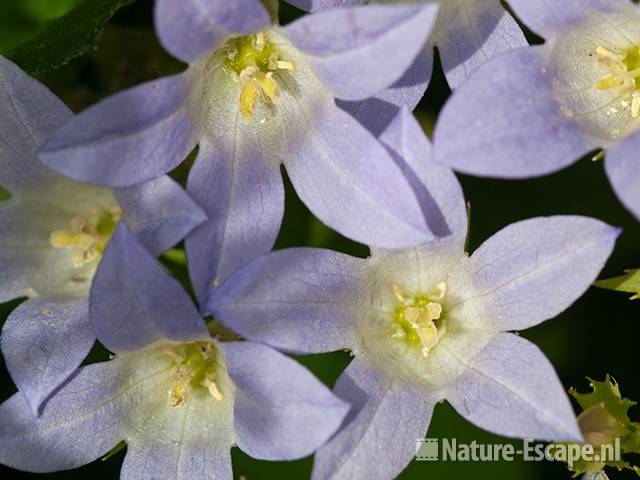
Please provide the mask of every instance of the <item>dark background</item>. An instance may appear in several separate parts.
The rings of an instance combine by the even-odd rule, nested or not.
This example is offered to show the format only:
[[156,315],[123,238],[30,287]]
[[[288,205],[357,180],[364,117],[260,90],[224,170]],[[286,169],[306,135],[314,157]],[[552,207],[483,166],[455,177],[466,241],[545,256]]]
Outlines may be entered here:
[[[640,267],[640,225],[617,201],[604,174],[603,163],[585,158],[560,173],[542,178],[524,181],[502,181],[459,176],[471,208],[471,251],[501,228],[513,222],[541,215],[574,214],[592,216],[625,229],[601,278],[619,275],[626,268]],[[640,383],[637,378],[640,303],[627,300],[629,295],[592,288],[563,315],[521,334],[540,346],[555,366],[564,385],[586,391],[586,376],[601,380],[608,372],[618,381],[624,396],[640,400]],[[103,97],[143,81],[177,72],[185,68],[161,49],[152,31],[152,0],[139,0],[118,12],[108,25],[97,48],[57,70],[38,77],[75,111],[80,111]],[[406,479],[421,478],[562,479],[571,476],[564,465],[557,463],[515,463],[492,463],[413,462],[399,478]],[[77,4],[81,0],[0,0],[0,53],[4,53],[39,33],[46,24]],[[287,184],[286,216],[277,248],[296,246],[322,246],[362,256],[367,254],[366,248],[342,238],[315,220]],[[310,458],[295,462],[264,462],[251,459],[237,449],[233,449],[234,475],[252,480],[276,478],[309,478],[312,462]],[[445,403],[437,407],[428,434],[431,438],[456,438],[461,442],[474,440],[497,443],[512,442],[519,449],[522,442],[507,440],[481,431],[464,420]],[[124,451],[105,461],[98,461],[74,471],[40,475],[17,472],[0,466],[0,480],[36,478],[51,479],[117,478]],[[450,93],[439,65],[430,87],[416,113],[429,135],[438,112]],[[309,356],[300,360],[331,386],[350,359],[346,353]],[[16,391],[0,362],[0,401]],[[301,13],[290,7],[282,6],[281,21],[286,23]],[[20,300],[0,305],[0,324],[17,304]],[[96,347],[87,362],[103,360],[107,352]],[[637,478],[632,474],[610,473],[610,478]],[[184,166],[173,175],[184,180],[186,172]],[[640,415],[635,408],[630,412]]]

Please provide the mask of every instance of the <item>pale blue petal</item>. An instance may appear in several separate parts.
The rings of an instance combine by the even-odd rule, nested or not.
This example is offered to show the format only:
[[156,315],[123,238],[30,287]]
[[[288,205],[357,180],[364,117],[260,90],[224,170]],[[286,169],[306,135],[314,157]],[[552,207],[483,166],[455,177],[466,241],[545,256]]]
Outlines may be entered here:
[[206,214],[201,209],[182,188],[179,184],[166,175],[154,180],[115,190],[114,195],[125,214],[124,220],[135,233],[139,241],[155,256],[160,254],[176,244],[195,228],[207,220]]
[[40,154],[41,160],[55,171],[82,182],[115,187],[127,186],[158,177],[172,169],[182,162],[198,141],[194,126],[189,98],[192,90],[191,78],[187,73],[148,82],[110,97],[79,114],[53,135],[45,144]]
[[11,313],[3,327],[0,339],[7,369],[18,389],[24,396],[32,411],[37,414],[41,403],[76,370],[89,352],[94,342],[95,338],[88,319],[88,307],[86,299],[38,299],[29,300],[22,304]]
[[237,388],[234,410],[234,422],[238,445],[244,452],[256,458],[270,460],[290,460],[304,457],[311,454],[334,434],[341,424],[349,408],[348,404],[338,398],[308,371],[295,361],[263,345],[250,342],[229,342],[222,344],[229,375]]
[[40,417],[35,417],[23,395],[19,393],[11,397],[0,406],[0,463],[18,469],[33,472],[50,472],[75,468],[91,462],[107,453],[123,439],[126,427],[123,412],[127,407],[126,402],[136,395],[119,399],[114,396],[122,382],[121,363],[113,361],[84,367],[47,402]]
[[451,89],[456,89],[465,81],[482,65],[488,60],[510,50],[528,45],[522,30],[498,0],[445,0],[442,4],[437,24],[433,36],[433,41],[439,50],[444,71]]
[[466,204],[461,186],[450,168],[434,162],[432,146],[418,122],[408,109],[403,108],[380,137],[381,142],[385,145],[398,164],[402,166],[405,176],[409,179],[422,207],[424,215],[432,231],[455,240],[463,247],[465,242],[468,224]]
[[271,250],[276,240],[284,213],[284,188],[279,165],[270,158],[267,152],[255,147],[246,139],[238,142],[234,136],[227,145],[220,141],[214,146],[202,144],[198,158],[189,175],[188,191],[206,212],[210,220],[198,228],[187,238],[186,243],[191,279],[198,297],[203,303],[213,287],[218,285],[245,263],[258,256]]
[[467,82],[453,94],[440,115],[435,132],[436,161],[446,164],[461,172],[474,175],[501,178],[525,178],[548,174],[566,167],[598,145],[584,135],[571,117],[566,114],[555,98],[550,78],[546,73],[548,49],[544,46],[518,49],[489,61]]
[[488,318],[501,330],[518,330],[530,327],[558,315],[583,295],[597,277],[612,252],[620,230],[594,219],[576,216],[555,216],[543,218],[534,218],[509,225],[488,240],[474,252],[471,258],[474,268],[475,286]]
[[0,186],[14,193],[46,181],[53,175],[37,160],[37,152],[44,141],[56,130],[73,117],[70,110],[52,93],[43,85],[25,73],[16,65],[0,55]]
[[99,340],[110,350],[116,352],[124,352],[137,350],[163,339],[178,341],[190,341],[209,338],[206,325],[189,296],[183,289],[178,280],[170,276],[143,246],[138,241],[126,225],[120,223],[104,253],[95,276],[90,297],[90,319]]
[[566,392],[552,366],[544,355],[535,345],[513,334],[504,333],[496,336],[472,362],[453,388],[448,399],[459,413],[471,422],[484,429],[502,436],[552,441],[584,442]]
[[636,133],[624,139],[611,147],[607,151],[605,165],[606,172],[614,190],[620,200],[630,212],[632,212],[640,221],[640,162],[638,162],[638,154],[640,147],[640,134]]
[[372,5],[349,8],[337,8],[306,16],[285,27],[285,34],[295,46],[310,56],[312,67],[322,82],[331,89],[336,97],[345,100],[363,100],[377,94],[400,79],[412,64],[426,43],[437,16],[438,7],[434,4],[414,3],[395,5]]
[[244,337],[292,352],[315,353],[356,347],[355,330],[356,322],[372,309],[366,305],[367,291],[364,276],[368,265],[366,261],[333,251],[307,248],[299,248],[273,252],[257,259],[241,269],[214,291],[206,309],[217,319]]
[[347,113],[333,105],[322,105],[313,110],[300,110],[306,123],[297,128],[293,128],[286,139],[291,156],[285,159],[285,166],[298,196],[320,220],[346,237],[373,246],[392,248],[412,247],[435,237],[426,221],[416,196],[402,170],[375,137]]
[[356,479],[389,480],[394,478],[415,458],[417,440],[423,438],[427,431],[435,403],[424,391],[395,379],[381,375],[361,358],[355,358],[338,380],[334,389],[336,395],[351,403],[352,407],[339,433],[316,453],[312,476],[312,480],[347,480]]
[[231,36],[245,35],[259,30],[267,26],[270,22],[269,14],[259,0],[157,0],[155,6],[155,23],[158,36],[163,46],[176,57],[186,62],[190,62],[208,53],[212,53],[219,47]]
[[568,0],[564,1],[550,0],[509,0],[509,4],[523,23],[540,35],[547,37],[560,34],[565,29],[580,25],[600,12],[604,12],[632,8],[631,3],[625,0]]

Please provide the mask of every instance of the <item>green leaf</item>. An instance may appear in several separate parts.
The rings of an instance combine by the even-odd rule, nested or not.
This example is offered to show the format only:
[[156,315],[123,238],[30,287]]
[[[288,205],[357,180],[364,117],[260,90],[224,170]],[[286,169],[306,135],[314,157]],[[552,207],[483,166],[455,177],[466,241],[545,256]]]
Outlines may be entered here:
[[[608,374],[603,382],[589,379],[591,392],[585,393],[580,393],[571,388],[570,393],[582,407],[583,411],[578,417],[578,423],[585,440],[596,449],[603,445],[614,445],[618,440],[621,453],[628,454],[635,454],[640,453],[640,423],[631,421],[628,410],[637,403],[622,396],[619,386]],[[575,477],[585,473],[593,476],[604,471],[605,466],[621,470],[627,469],[638,473],[639,469],[624,458],[614,459],[604,459],[589,461],[582,459],[574,463],[571,467]]]
[[51,22],[35,37],[11,51],[7,56],[29,74],[38,75],[57,68],[67,63],[74,58],[79,56],[96,45],[103,31],[106,24],[118,9],[133,2],[135,0],[84,0],[81,4],[61,17]]
[[631,298],[632,300],[636,299],[640,299],[640,269],[634,269],[630,270],[626,270],[624,275],[595,282],[595,286],[605,289],[623,292],[631,293],[635,294]]

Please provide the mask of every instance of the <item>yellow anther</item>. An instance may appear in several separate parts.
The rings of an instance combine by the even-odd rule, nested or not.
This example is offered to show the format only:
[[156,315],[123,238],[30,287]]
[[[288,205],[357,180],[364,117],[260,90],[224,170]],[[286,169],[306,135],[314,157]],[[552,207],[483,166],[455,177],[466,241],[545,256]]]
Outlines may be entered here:
[[624,80],[616,76],[612,75],[607,75],[597,82],[595,86],[599,90],[608,90],[612,88],[620,87],[624,84]]
[[208,379],[205,379],[202,383],[203,386],[208,390],[210,395],[217,401],[222,401],[224,398],[223,394],[222,394],[217,385],[216,382],[212,381]]
[[94,242],[94,238],[90,235],[83,233],[75,232],[71,230],[56,230],[51,233],[49,239],[49,244],[55,248],[82,247],[81,248],[90,246]]
[[435,293],[428,296],[410,298],[396,285],[392,286],[393,293],[399,305],[394,316],[394,328],[391,338],[403,339],[410,344],[419,345],[422,355],[426,357],[437,344],[446,331],[446,327],[441,320],[444,311],[442,302],[447,292],[446,282],[442,282],[433,289]]
[[633,94],[631,104],[631,114],[632,118],[638,118],[640,115],[640,96],[637,92]]
[[175,382],[169,392],[169,405],[172,407],[177,408],[181,407],[185,404],[189,397],[190,391],[190,387],[189,382]]
[[245,120],[252,120],[256,102],[259,99],[268,105],[277,105],[279,97],[279,88],[273,77],[272,73],[264,73],[256,69],[251,68],[242,72],[241,77],[241,81],[243,85],[239,99],[241,112]]
[[396,298],[399,302],[404,303],[406,300],[402,291],[400,287],[396,285],[392,285],[392,289]]

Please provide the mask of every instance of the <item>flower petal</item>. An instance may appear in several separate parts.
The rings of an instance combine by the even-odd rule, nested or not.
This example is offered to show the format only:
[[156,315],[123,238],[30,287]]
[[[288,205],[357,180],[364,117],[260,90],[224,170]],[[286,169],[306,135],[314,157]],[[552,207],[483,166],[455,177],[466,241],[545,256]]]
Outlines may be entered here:
[[636,133],[624,139],[611,147],[607,151],[605,166],[606,172],[613,188],[621,202],[640,220],[640,167],[637,160],[637,153],[640,146],[640,134]]
[[112,96],[76,116],[49,139],[43,147],[40,157],[51,169],[81,182],[118,187],[131,185],[157,177],[177,166],[196,145],[197,139],[194,131],[188,99],[192,89],[189,75],[184,74],[149,82]]
[[471,363],[458,381],[447,399],[463,417],[480,427],[503,436],[554,441],[583,442],[582,437],[567,395],[552,366],[542,352],[530,342],[512,334],[504,333],[497,335]]
[[329,439],[339,427],[349,408],[348,404],[336,397],[308,371],[295,361],[263,345],[250,342],[230,342],[222,344],[229,375],[237,388],[234,412],[235,426],[238,446],[246,453],[256,458],[270,460],[290,460],[304,457],[312,453]]
[[[204,302],[212,287],[218,285],[247,261],[271,250],[276,240],[284,213],[284,188],[279,165],[268,157],[268,152],[262,150],[242,136],[238,139],[235,135],[229,135],[228,142],[217,141],[215,145],[201,144],[199,156],[190,173],[188,189],[195,200],[205,209],[210,220],[193,232],[187,239],[186,243],[191,279],[199,299]],[[238,129],[228,129],[237,134]]]
[[115,352],[133,351],[149,345],[164,338],[177,341],[188,341],[209,338],[206,326],[188,295],[177,280],[169,275],[142,245],[137,240],[127,226],[121,223],[117,228],[110,243],[106,249],[93,281],[90,298],[90,319],[97,337],[106,347]]
[[[41,416],[35,417],[23,395],[16,394],[0,405],[0,463],[15,468],[32,472],[49,472],[79,467],[92,461],[105,454],[124,438],[125,424],[122,413],[130,407],[129,403],[136,398],[139,389],[144,380],[121,389],[123,363],[118,360],[84,367],[46,403]],[[124,392],[129,395],[117,395]]]
[[410,111],[415,108],[423,96],[431,79],[434,59],[432,46],[428,45],[420,52],[412,65],[396,83],[370,98],[359,102],[350,102],[338,100],[336,104],[348,112],[376,136],[380,135],[388,126],[395,117],[401,107],[407,107]]
[[309,12],[313,12],[337,7],[361,5],[361,4],[365,3],[365,0],[284,0],[288,3],[298,8]]
[[489,239],[475,251],[471,258],[475,271],[475,284],[486,313],[500,330],[517,330],[530,327],[559,314],[585,293],[604,266],[613,249],[620,230],[594,219],[576,216],[554,216],[526,220],[508,226]]
[[433,159],[432,145],[424,133],[421,127],[409,110],[404,107],[398,114],[390,125],[380,137],[381,142],[385,145],[397,164],[401,166],[406,176],[411,183],[431,230],[441,236],[452,236],[464,247],[468,224],[466,202],[460,185],[453,172],[446,166],[436,163]]
[[16,65],[0,55],[0,185],[15,194],[19,190],[27,188],[49,179],[52,175],[37,159],[38,149],[49,136],[72,117],[70,110],[52,93],[43,85],[26,74]]
[[543,46],[519,49],[491,60],[478,70],[471,80],[456,90],[440,115],[435,134],[436,160],[451,166],[458,171],[474,175],[501,178],[525,178],[547,174],[562,169],[597,146],[583,135],[576,124],[564,113],[555,99],[549,79],[545,74],[547,49]]
[[537,33],[545,37],[556,35],[563,30],[582,23],[597,12],[604,12],[623,9],[632,7],[629,2],[622,0],[580,0],[559,2],[554,0],[509,0],[509,4],[520,20]]
[[303,103],[299,102],[300,111],[296,118],[303,119],[307,128],[292,128],[288,133],[287,143],[292,156],[284,161],[287,171],[295,189],[301,199],[320,220],[343,235],[365,244],[386,248],[400,248],[413,246],[431,239],[434,235],[426,222],[416,196],[401,169],[370,133],[348,114],[334,105],[316,106],[316,110],[308,111]]
[[427,397],[425,393],[412,386],[390,378],[382,377],[362,360],[356,357],[337,381],[334,391],[339,397],[351,403],[352,408],[341,429],[331,440],[316,453],[312,476],[312,480],[365,478],[380,479],[393,479],[409,464],[416,454],[416,440],[425,437],[435,402]]
[[448,0],[442,3],[438,20],[433,33],[433,40],[439,50],[445,75],[451,88],[456,90],[475,71],[489,59],[515,48],[527,46],[526,38],[514,19],[509,15],[498,0],[475,0],[471,2],[464,0]]
[[2,302],[20,296],[58,298],[75,298],[87,296],[97,262],[89,262],[78,268],[73,262],[77,249],[53,248],[50,242],[50,234],[58,229],[68,227],[71,220],[75,217],[91,218],[97,212],[110,210],[116,203],[110,190],[83,184],[56,175],[45,183],[19,192],[9,200],[0,202],[0,261],[3,267],[0,274],[0,298]]
[[[122,467],[120,479],[125,480],[155,480],[163,478],[168,478],[169,472],[175,473],[175,479],[197,479],[208,480],[229,479],[233,478],[230,452],[231,444],[224,452],[206,438],[198,442],[189,441],[185,444],[161,437],[164,432],[159,432],[160,436],[153,438],[145,438],[138,442],[131,442]],[[188,422],[207,421],[202,418],[198,419],[192,416],[185,416],[186,422],[185,427],[189,428]],[[212,430],[217,426],[212,425]]]
[[412,64],[424,46],[437,17],[438,6],[429,2],[399,5],[373,5],[332,9],[302,18],[285,27],[285,33],[295,46],[310,56],[312,67],[322,82],[332,90],[336,97],[345,100],[363,100],[376,94],[398,81]]
[[361,277],[367,267],[366,261],[333,251],[307,248],[281,250],[263,256],[250,263],[233,275],[213,292],[207,307],[209,312],[226,325],[246,338],[292,352],[311,353],[332,351],[355,346],[354,330],[356,321],[371,308],[363,305],[367,294]]
[[41,403],[76,370],[89,352],[94,342],[95,338],[88,320],[88,307],[86,299],[51,300],[47,299],[32,299],[22,304],[11,313],[3,327],[0,339],[7,369],[18,389],[24,396],[34,414],[38,414]]
[[155,256],[159,255],[180,241],[196,227],[207,220],[207,216],[182,188],[179,184],[166,175],[153,180],[116,190],[114,194],[120,206],[125,213],[125,220],[128,225],[135,233],[139,241]]
[[197,59],[207,53],[216,50],[229,36],[250,34],[261,29],[270,23],[270,18],[268,12],[259,0],[179,0],[157,0],[155,8],[155,23],[157,33],[162,44],[171,54],[187,63]]

